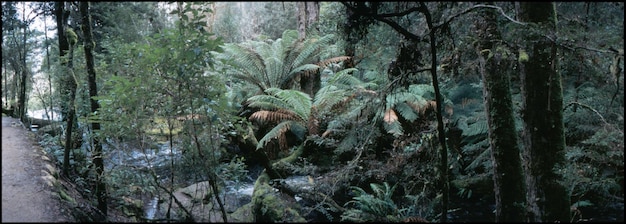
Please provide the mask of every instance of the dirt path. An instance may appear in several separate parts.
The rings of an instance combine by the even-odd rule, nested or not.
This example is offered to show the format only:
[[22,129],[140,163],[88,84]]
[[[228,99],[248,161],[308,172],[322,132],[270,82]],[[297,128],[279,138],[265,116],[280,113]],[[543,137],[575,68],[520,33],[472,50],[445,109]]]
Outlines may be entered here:
[[31,134],[21,125],[17,119],[2,116],[2,211],[1,215],[3,224],[5,222],[71,222],[70,218],[65,216],[69,213],[62,210],[59,202],[52,190],[52,181],[55,179],[49,174],[54,171],[54,166],[50,165],[41,148],[35,143]]

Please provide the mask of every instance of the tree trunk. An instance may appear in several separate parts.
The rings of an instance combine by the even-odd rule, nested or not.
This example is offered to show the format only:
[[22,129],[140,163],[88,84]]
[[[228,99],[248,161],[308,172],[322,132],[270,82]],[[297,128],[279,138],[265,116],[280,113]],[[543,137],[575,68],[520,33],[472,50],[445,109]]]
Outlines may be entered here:
[[449,189],[447,148],[444,125],[442,115],[443,108],[442,107],[443,101],[438,82],[437,69],[436,31],[434,30],[434,26],[431,14],[425,3],[420,3],[419,11],[424,14],[428,27],[430,31],[429,36],[430,41],[431,67],[430,71],[432,76],[433,87],[435,92],[438,138],[440,146],[439,153],[441,157],[440,166],[440,178],[442,195],[441,214],[440,222],[444,223],[447,222],[447,215],[449,195]]
[[[63,163],[62,174],[66,176],[69,174],[70,153],[74,145],[72,142],[78,142],[76,141],[72,141],[80,138],[74,138],[73,128],[77,128],[77,120],[75,117],[75,99],[77,84],[73,74],[73,50],[76,40],[69,40],[68,38],[67,23],[69,15],[69,11],[65,9],[65,2],[57,2],[55,11],[57,23],[57,32],[59,44],[60,64],[65,71],[61,79],[60,88],[63,92],[61,100],[68,103],[60,105],[62,109],[61,113],[67,124],[65,138],[65,146]],[[69,57],[65,58],[67,52]]]
[[[28,71],[26,61],[27,48],[26,44],[27,32],[28,26],[24,25],[22,29],[22,43],[21,48],[23,48],[19,51],[20,57],[20,82],[18,91],[19,91],[18,95],[17,116],[22,122],[26,123],[26,115],[27,111],[26,106],[26,88],[28,76]],[[22,21],[26,24],[26,11],[25,13],[26,8],[25,3],[23,3],[22,14]]]
[[[298,32],[299,36],[297,41],[302,42],[307,38],[307,33],[312,30],[317,30],[316,24],[319,17],[319,2],[297,2]],[[315,96],[316,92],[321,88],[321,79],[319,70],[318,71],[310,72],[301,75],[300,84],[302,91],[308,94],[312,97]]]
[[319,18],[319,2],[296,2],[297,10],[298,28],[297,28],[299,36],[299,40],[302,41],[306,39],[307,33],[310,33],[312,31],[318,31],[318,28],[316,24]]
[[[78,4],[82,19],[82,25],[81,25],[84,37],[83,41],[86,63],[86,67],[88,74],[88,81],[90,101],[91,111],[91,116],[97,116],[97,112],[100,107],[99,102],[94,98],[98,96],[97,90],[96,75],[93,51],[95,43],[93,39],[91,25],[91,18],[89,12],[89,2],[82,1]],[[97,176],[96,179],[96,194],[98,202],[98,208],[106,218],[107,215],[107,202],[106,183],[104,179],[104,167],[102,155],[102,147],[98,133],[97,133],[100,129],[100,123],[96,121],[91,122],[94,149],[93,150],[93,163],[95,166]]]
[[538,25],[537,30],[530,30],[525,38],[527,45],[520,50],[520,62],[522,86],[524,101],[523,118],[525,122],[525,156],[527,156],[529,173],[528,180],[528,202],[531,203],[532,215],[530,222],[570,222],[570,199],[565,187],[559,183],[561,177],[555,170],[564,163],[565,140],[562,107],[563,109],[563,98],[560,74],[558,72],[557,47],[554,41],[556,33],[556,11],[554,3],[522,2],[520,6],[520,20]]
[[503,46],[496,43],[501,42],[501,36],[497,26],[495,12],[491,10],[480,11],[476,26],[478,41],[477,51],[479,55],[480,69],[484,84],[483,93],[489,130],[489,135],[494,173],[493,178],[494,182],[495,202],[496,207],[495,222],[524,222],[526,214],[526,192],[520,153],[518,143],[513,111],[509,77],[506,71],[510,69],[506,52]]

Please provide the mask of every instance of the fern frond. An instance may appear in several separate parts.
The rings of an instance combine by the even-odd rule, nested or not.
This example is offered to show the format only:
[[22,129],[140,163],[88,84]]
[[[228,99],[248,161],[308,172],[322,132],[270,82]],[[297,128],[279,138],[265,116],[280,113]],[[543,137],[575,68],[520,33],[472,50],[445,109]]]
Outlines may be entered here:
[[248,102],[248,106],[264,110],[276,110],[282,108],[290,108],[290,104],[289,106],[288,103],[283,100],[272,95],[256,95],[251,97],[246,101]]
[[403,135],[404,133],[404,131],[399,121],[395,121],[395,122],[388,123],[384,123],[383,125],[386,131],[391,134],[397,137]]
[[320,54],[320,49],[325,46],[331,44],[335,35],[329,34],[318,39],[314,38],[310,38],[305,41],[300,52],[296,58],[291,63],[293,68],[303,64],[310,63],[312,58],[314,58]]
[[468,137],[479,135],[484,135],[488,134],[488,125],[487,120],[483,119],[481,119],[471,124],[468,124],[467,129],[463,129],[463,134],[461,135]]
[[271,88],[266,91],[269,94],[273,95],[282,101],[286,103],[286,107],[284,108],[292,111],[299,116],[301,121],[307,121],[311,113],[311,109],[312,103],[311,97],[307,94],[303,92],[296,90],[289,90],[291,89],[283,90],[275,88]]
[[321,113],[323,113],[331,110],[337,105],[343,102],[349,97],[350,92],[343,89],[340,89],[332,85],[328,85],[321,88],[318,91],[315,96],[315,100],[313,101],[313,105],[315,105]]
[[291,120],[298,119],[296,118],[298,117],[291,113],[287,113],[284,111],[272,111],[263,110],[255,112],[250,116],[251,121],[252,120],[256,120],[265,122],[269,122],[276,123],[286,120]]
[[[268,143],[274,139],[279,139],[279,141],[281,137],[284,137],[286,132],[290,130],[292,125],[301,125],[296,122],[292,121],[283,121],[277,125],[273,128],[259,140],[257,145],[257,149],[261,149],[262,148]],[[282,143],[280,143],[282,148],[286,148],[286,145],[282,145]]]
[[389,109],[385,112],[383,120],[388,124],[390,124],[398,121],[398,117],[393,109]]
[[418,114],[415,112],[419,110],[416,110],[407,103],[400,103],[395,106],[395,108],[399,113],[402,117],[411,122],[415,121],[418,117]]
[[318,66],[321,67],[327,67],[331,64],[337,63],[349,60],[352,57],[348,56],[337,56],[339,57],[335,57],[327,59],[326,59],[317,63]]

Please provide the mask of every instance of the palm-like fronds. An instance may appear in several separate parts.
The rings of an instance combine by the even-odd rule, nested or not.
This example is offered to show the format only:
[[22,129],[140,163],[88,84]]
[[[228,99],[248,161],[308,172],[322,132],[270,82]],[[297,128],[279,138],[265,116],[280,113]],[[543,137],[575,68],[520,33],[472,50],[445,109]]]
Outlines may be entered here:
[[223,53],[218,54],[218,58],[230,62],[230,68],[228,74],[237,79],[241,80],[257,87],[262,92],[269,88],[292,89],[296,83],[295,80],[300,76],[316,72],[330,63],[335,63],[349,59],[349,57],[343,56],[326,59],[319,62],[319,56],[324,48],[332,44],[334,39],[334,35],[327,35],[320,38],[311,38],[304,40],[304,42],[297,41],[298,33],[294,30],[286,30],[283,34],[281,38],[273,41],[250,41],[239,44],[225,44]]
[[261,109],[250,116],[250,120],[255,120],[276,123],[278,124],[264,136],[259,142],[257,149],[262,148],[266,144],[273,139],[280,139],[281,148],[286,147],[286,141],[284,141],[286,131],[290,130],[294,126],[308,127],[307,126],[311,114],[312,100],[308,94],[295,90],[286,90],[275,88],[269,88],[264,92],[268,95],[258,95],[248,98],[249,106]]
[[411,85],[405,90],[399,89],[391,93],[386,96],[386,103],[384,112],[382,115],[385,129],[396,136],[402,135],[404,131],[399,119],[401,117],[410,122],[412,122],[419,118],[426,110],[436,108],[436,102],[428,99],[428,95],[432,95],[433,90],[432,86],[424,84],[417,84],[415,85]]
[[396,187],[390,187],[386,181],[383,185],[379,184],[371,183],[370,186],[373,192],[372,194],[367,193],[366,191],[359,187],[351,187],[352,191],[357,195],[345,205],[354,207],[347,210],[341,215],[342,221],[363,222],[371,222],[375,221],[380,222],[397,222],[402,220],[402,214],[400,214],[400,210],[392,199],[392,194]]

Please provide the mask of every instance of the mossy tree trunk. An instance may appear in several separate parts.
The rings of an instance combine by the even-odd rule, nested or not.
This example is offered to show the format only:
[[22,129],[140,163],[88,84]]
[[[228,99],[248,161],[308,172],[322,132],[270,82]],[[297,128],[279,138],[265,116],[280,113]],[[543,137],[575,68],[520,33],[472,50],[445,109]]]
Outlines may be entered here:
[[518,143],[513,111],[509,77],[506,71],[510,68],[508,61],[509,56],[503,45],[497,44],[502,41],[496,22],[496,13],[492,10],[480,11],[475,30],[479,39],[477,49],[479,55],[480,69],[484,85],[483,92],[488,125],[492,159],[496,210],[495,222],[524,222],[526,214],[525,184],[521,162],[520,149]]
[[65,2],[60,2],[56,2],[56,7],[55,11],[57,23],[57,32],[59,44],[60,63],[62,68],[64,71],[61,78],[60,87],[62,92],[61,101],[63,102],[67,102],[67,104],[61,105],[63,119],[67,122],[65,138],[65,145],[62,174],[67,176],[69,174],[70,152],[74,148],[72,142],[76,143],[79,139],[73,131],[77,128],[77,120],[75,116],[75,100],[77,84],[73,72],[73,49],[77,41],[77,37],[74,32],[67,28],[67,23],[70,11],[65,9]]
[[[89,88],[90,104],[92,116],[96,116],[97,111],[100,107],[99,102],[94,98],[98,96],[97,89],[95,65],[93,51],[95,43],[93,39],[91,24],[91,19],[89,11],[89,2],[81,1],[79,4],[79,8],[82,18],[81,25],[83,33],[83,41],[86,63],[86,67],[88,75],[88,84]],[[100,129],[100,123],[91,119],[92,134],[93,138],[92,140],[94,148],[93,151],[93,164],[95,165],[96,173],[96,195],[98,203],[97,206],[105,218],[107,215],[107,202],[106,183],[104,179],[104,167],[102,153],[102,147],[98,133]]]
[[550,2],[522,2],[520,6],[519,18],[531,27],[525,38],[527,45],[520,49],[520,62],[522,86],[522,90],[524,101],[523,117],[525,124],[524,140],[529,172],[528,180],[528,202],[537,204],[531,206],[531,222],[570,222],[570,200],[566,188],[559,182],[562,178],[556,171],[564,161],[565,140],[563,118],[563,98],[561,77],[557,70],[558,66],[556,39],[556,13],[555,4]]

